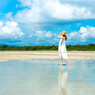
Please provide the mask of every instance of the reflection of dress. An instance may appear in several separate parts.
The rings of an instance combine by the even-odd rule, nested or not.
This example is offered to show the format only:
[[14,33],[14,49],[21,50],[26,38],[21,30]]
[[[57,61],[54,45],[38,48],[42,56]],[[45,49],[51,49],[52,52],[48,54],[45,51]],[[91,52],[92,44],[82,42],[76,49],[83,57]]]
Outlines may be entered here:
[[[65,42],[65,40],[61,39],[60,39],[59,43],[58,52],[60,59],[62,56],[63,59],[67,59],[67,52]],[[62,35],[61,36],[62,38]]]
[[[60,90],[63,92],[64,91],[66,86],[67,78],[68,73],[67,72],[62,70],[63,71],[60,71],[58,79],[58,83],[59,89]],[[63,95],[63,94],[62,93],[62,95]],[[65,94],[64,93],[64,95],[65,95]]]

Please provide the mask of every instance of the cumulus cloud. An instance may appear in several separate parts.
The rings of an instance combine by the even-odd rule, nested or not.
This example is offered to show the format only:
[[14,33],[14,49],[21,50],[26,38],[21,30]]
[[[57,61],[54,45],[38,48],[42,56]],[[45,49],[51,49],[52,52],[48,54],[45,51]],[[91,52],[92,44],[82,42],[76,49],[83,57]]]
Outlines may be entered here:
[[52,34],[49,30],[48,32],[44,31],[36,31],[35,36],[42,38],[49,38],[53,36],[53,32]]
[[7,14],[5,15],[9,18],[16,21],[24,23],[55,23],[67,21],[72,21],[79,20],[90,19],[95,18],[95,14],[87,7],[83,6],[78,6],[68,3],[60,3],[60,0],[46,0],[48,1],[42,0],[17,0],[21,2],[21,6],[25,7],[24,9],[19,11],[13,16],[11,12],[10,12]]
[[28,36],[33,39],[35,38],[35,43],[39,43],[42,44],[46,43],[49,44],[53,44],[58,43],[58,39],[57,34],[53,33],[50,31],[36,31],[34,34],[34,32]]
[[[95,41],[95,31],[95,27],[88,26],[86,27],[81,27],[79,31],[77,32],[75,31],[69,34],[68,37],[69,41],[73,41],[84,42],[91,41]],[[93,38],[94,40],[92,40]]]
[[32,5],[32,0],[17,0],[22,3],[21,4],[20,6],[27,7],[31,7]]
[[24,34],[21,30],[19,26],[17,25],[19,24],[13,21],[8,21],[4,24],[1,20],[0,22],[0,39],[17,39],[23,36]]

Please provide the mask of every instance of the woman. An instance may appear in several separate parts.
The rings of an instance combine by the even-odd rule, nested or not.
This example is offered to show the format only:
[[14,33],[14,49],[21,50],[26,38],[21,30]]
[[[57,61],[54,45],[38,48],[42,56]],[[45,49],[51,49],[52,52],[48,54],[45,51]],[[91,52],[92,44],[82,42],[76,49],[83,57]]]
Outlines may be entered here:
[[60,38],[58,50],[59,55],[60,59],[60,64],[61,62],[60,66],[62,66],[62,60],[64,59],[67,63],[68,70],[70,67],[70,63],[67,59],[67,52],[65,42],[67,39],[66,35],[66,31],[62,31],[61,34],[58,35],[58,38]]

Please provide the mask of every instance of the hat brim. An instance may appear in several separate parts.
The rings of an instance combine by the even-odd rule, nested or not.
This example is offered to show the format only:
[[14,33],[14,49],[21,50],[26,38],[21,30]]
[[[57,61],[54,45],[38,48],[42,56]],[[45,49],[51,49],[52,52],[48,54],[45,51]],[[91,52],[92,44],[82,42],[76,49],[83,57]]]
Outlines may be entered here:
[[[61,34],[63,34],[62,31]],[[64,34],[65,36],[67,35],[65,34]]]

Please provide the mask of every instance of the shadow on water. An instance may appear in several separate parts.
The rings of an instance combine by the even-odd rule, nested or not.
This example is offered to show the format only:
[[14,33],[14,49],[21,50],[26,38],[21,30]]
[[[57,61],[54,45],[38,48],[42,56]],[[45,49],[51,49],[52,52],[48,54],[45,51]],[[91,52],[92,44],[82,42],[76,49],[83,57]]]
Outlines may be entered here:
[[65,88],[66,86],[67,78],[68,74],[68,70],[64,71],[63,68],[64,67],[61,67],[59,72],[58,81],[58,95],[67,95],[67,92]]

